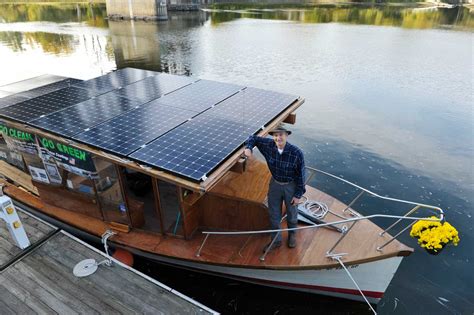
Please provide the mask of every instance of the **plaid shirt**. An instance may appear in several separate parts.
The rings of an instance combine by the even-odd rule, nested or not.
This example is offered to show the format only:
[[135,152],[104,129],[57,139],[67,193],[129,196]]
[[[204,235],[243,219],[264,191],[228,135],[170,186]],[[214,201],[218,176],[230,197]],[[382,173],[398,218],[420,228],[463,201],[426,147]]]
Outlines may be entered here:
[[296,185],[296,188],[294,197],[299,198],[305,193],[305,166],[303,152],[297,147],[287,142],[281,155],[275,143],[272,139],[251,135],[246,142],[246,148],[252,150],[255,145],[265,158],[267,162],[270,172],[275,180],[281,182],[288,182],[295,181]]

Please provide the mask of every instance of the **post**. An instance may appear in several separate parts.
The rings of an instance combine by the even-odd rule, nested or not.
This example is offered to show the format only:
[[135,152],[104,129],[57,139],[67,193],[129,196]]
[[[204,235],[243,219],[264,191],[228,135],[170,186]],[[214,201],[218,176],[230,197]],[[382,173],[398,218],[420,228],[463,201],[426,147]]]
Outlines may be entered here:
[[16,244],[20,249],[24,249],[30,246],[30,242],[18,215],[12,201],[10,197],[3,195],[2,189],[3,187],[2,185],[0,188],[0,202],[1,208],[0,215],[0,219],[2,219],[6,222],[8,229],[14,240]]

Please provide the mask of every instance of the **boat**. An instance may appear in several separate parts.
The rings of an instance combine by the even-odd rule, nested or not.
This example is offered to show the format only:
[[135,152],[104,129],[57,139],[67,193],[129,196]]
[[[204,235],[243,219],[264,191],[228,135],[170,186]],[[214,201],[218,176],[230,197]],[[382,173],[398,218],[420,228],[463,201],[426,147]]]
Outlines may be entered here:
[[[422,211],[437,212],[437,220],[443,220],[443,210],[434,206],[382,196],[323,170],[307,167],[306,192],[299,207],[300,221],[296,231],[298,247],[263,251],[272,233],[282,233],[284,238],[289,230],[283,217],[281,230],[270,230],[266,194],[271,175],[265,163],[257,157],[243,158],[244,141],[251,134],[265,135],[279,124],[295,124],[297,110],[305,101],[297,96],[231,84],[129,68],[125,68],[87,81],[68,79],[20,93],[0,100],[0,129],[3,135],[0,145],[2,184],[4,192],[14,200],[17,206],[90,241],[100,241],[103,235],[107,235],[109,245],[160,263],[261,285],[314,293],[377,304],[382,298],[403,259],[413,252],[412,248],[400,242],[397,237],[422,217],[417,215]],[[379,214],[364,215],[355,209],[356,204],[364,195],[411,209],[403,215]],[[358,194],[346,204],[311,184],[324,178],[340,185],[349,185]],[[377,218],[390,220],[393,224],[384,230],[372,221]]]

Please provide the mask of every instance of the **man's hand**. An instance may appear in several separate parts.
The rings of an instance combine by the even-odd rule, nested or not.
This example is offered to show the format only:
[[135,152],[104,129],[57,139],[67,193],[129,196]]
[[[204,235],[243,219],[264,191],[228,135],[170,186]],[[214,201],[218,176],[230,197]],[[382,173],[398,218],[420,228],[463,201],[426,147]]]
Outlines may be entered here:
[[244,151],[245,156],[247,157],[251,157],[252,155],[252,150],[248,149],[247,147]]
[[299,198],[293,197],[291,201],[292,206],[293,205],[297,205],[301,202],[301,198]]

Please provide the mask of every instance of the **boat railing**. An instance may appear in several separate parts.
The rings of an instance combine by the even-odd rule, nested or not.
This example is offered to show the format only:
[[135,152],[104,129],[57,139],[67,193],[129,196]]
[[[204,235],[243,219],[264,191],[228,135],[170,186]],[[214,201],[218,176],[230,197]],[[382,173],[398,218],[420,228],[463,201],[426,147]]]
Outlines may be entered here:
[[[210,235],[225,235],[229,236],[236,235],[255,235],[276,233],[270,244],[259,260],[264,261],[267,254],[280,233],[287,231],[296,231],[314,229],[325,227],[336,227],[338,225],[351,223],[350,227],[342,230],[341,235],[325,254],[329,258],[334,254],[334,250],[337,246],[348,234],[358,221],[380,218],[396,220],[388,227],[378,234],[381,237],[401,222],[408,221],[408,225],[403,228],[396,234],[376,248],[380,251],[408,229],[419,220],[433,221],[438,222],[444,220],[444,211],[439,207],[422,203],[382,196],[345,179],[321,170],[307,166],[306,168],[310,174],[307,178],[306,184],[317,174],[322,174],[336,180],[356,188],[359,192],[346,207],[342,212],[344,213],[348,212],[353,217],[345,217],[337,214],[330,210],[330,212],[340,218],[340,220],[293,228],[270,229],[264,230],[232,231],[201,231],[205,236],[195,255],[199,257]],[[413,206],[410,210],[403,215],[377,214],[373,214],[364,216],[352,209],[352,207],[364,194],[379,199]],[[436,211],[439,215],[435,217],[425,217],[411,216],[422,209]]]

